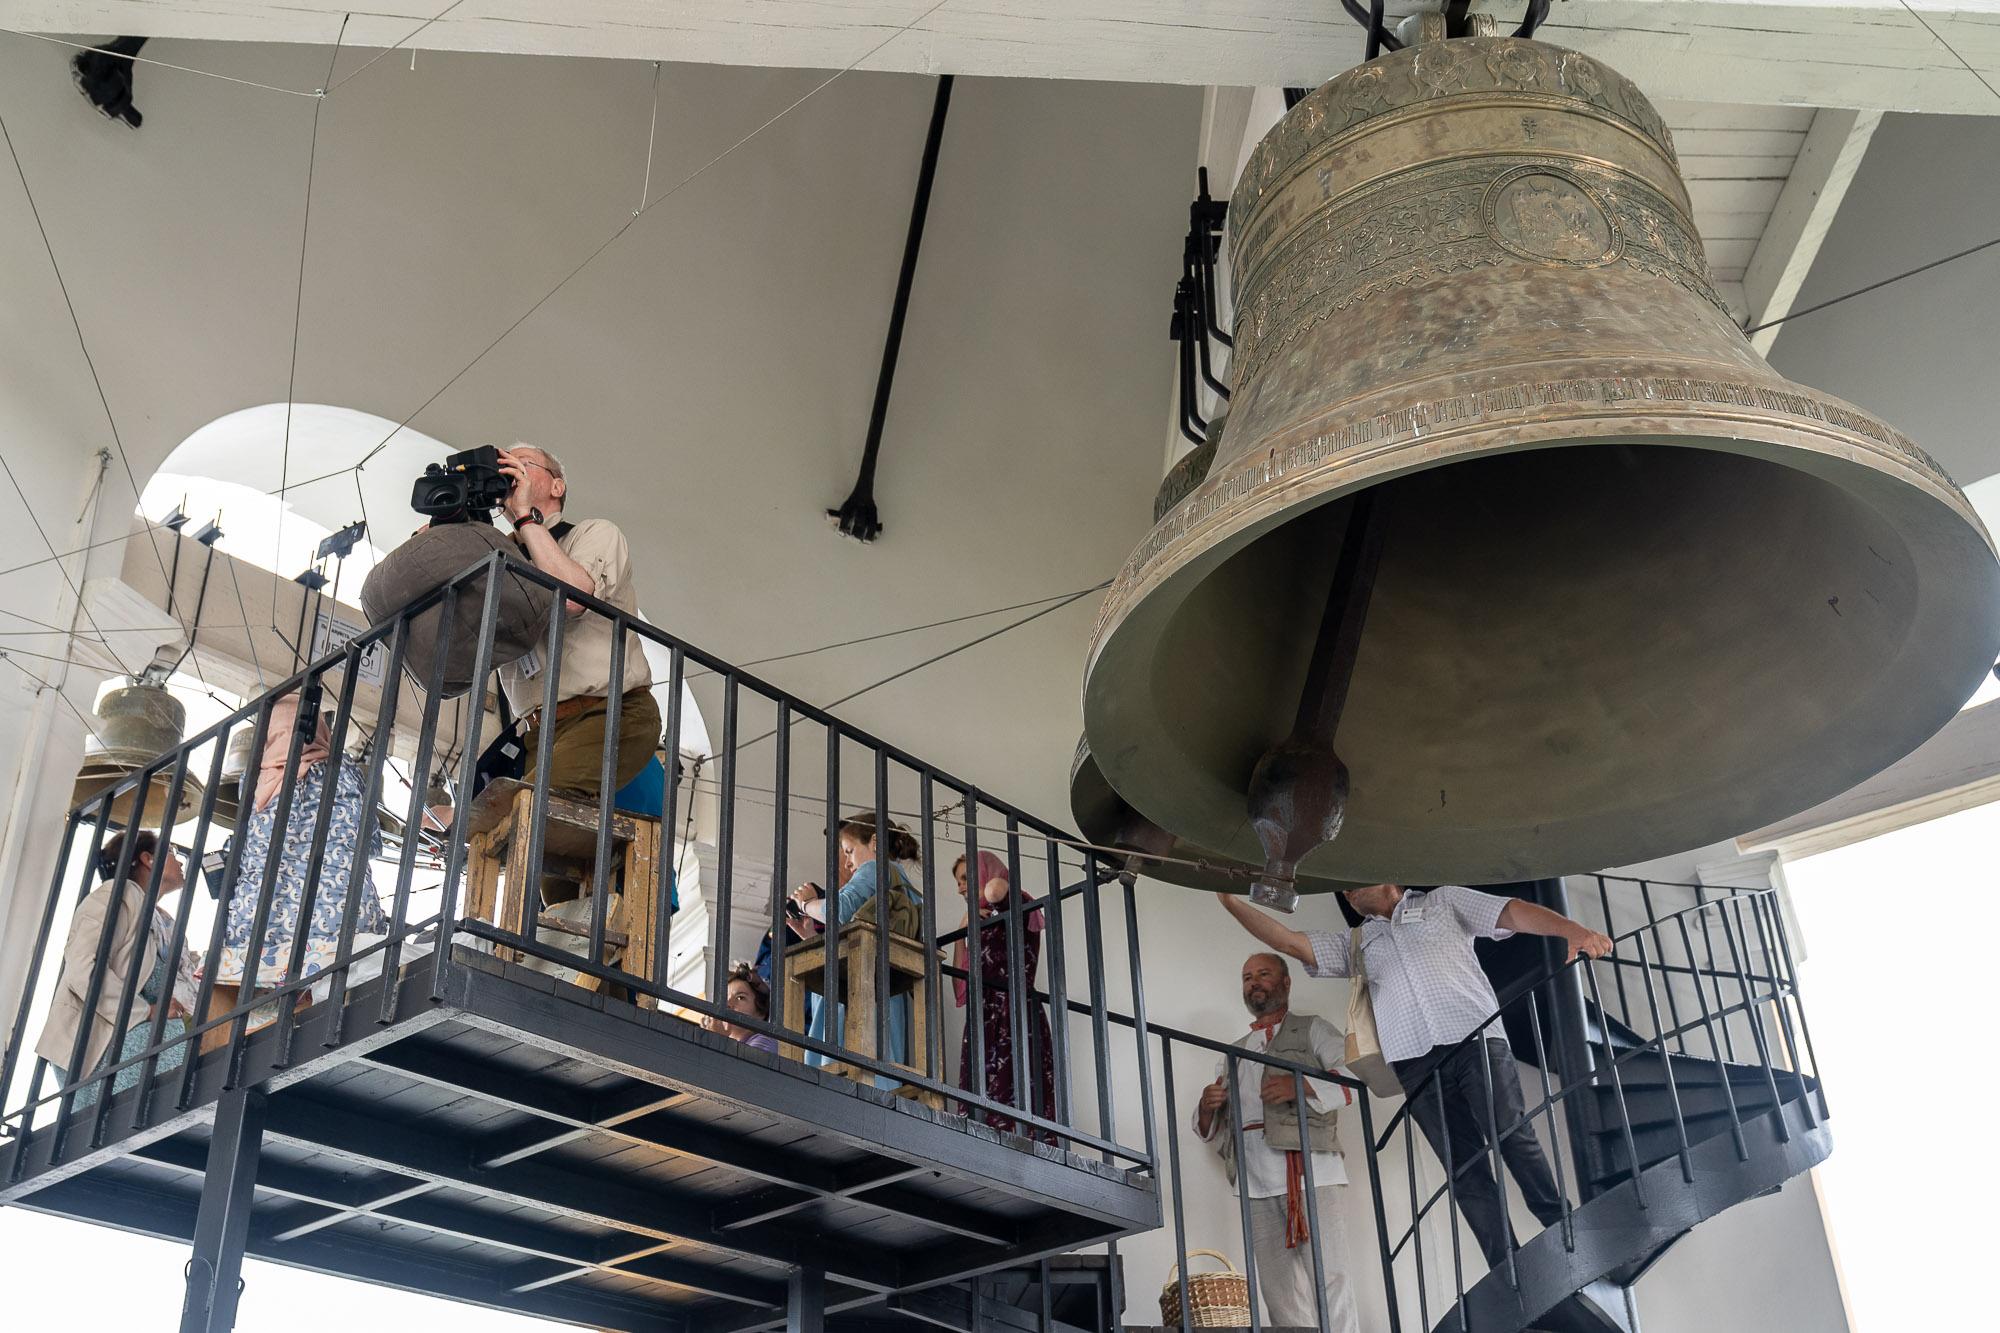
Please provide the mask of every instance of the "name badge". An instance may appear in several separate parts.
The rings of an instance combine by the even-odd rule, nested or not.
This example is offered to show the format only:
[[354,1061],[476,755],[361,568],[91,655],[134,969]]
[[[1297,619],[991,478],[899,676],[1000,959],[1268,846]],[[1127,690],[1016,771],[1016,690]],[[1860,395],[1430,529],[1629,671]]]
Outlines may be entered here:
[[1407,925],[1419,925],[1423,923],[1426,905],[1422,897],[1406,901],[1402,911],[1402,922]]
[[542,669],[542,663],[539,653],[539,649],[535,649],[520,657],[513,665],[525,679],[534,679]]

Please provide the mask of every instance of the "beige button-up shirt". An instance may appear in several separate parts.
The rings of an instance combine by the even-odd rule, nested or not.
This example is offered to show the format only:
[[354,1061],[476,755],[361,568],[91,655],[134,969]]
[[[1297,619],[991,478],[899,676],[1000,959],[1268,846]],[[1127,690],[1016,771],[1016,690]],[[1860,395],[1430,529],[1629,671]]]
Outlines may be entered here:
[[[638,613],[629,548],[622,531],[609,520],[594,518],[577,522],[557,540],[559,548],[591,574],[593,595],[627,613]],[[557,701],[578,696],[606,696],[611,688],[612,622],[591,610],[572,615],[564,630]],[[544,648],[540,648],[501,668],[501,681],[514,714],[524,716],[542,705],[544,694],[543,664]],[[653,682],[639,635],[628,632],[620,693],[649,686]]]

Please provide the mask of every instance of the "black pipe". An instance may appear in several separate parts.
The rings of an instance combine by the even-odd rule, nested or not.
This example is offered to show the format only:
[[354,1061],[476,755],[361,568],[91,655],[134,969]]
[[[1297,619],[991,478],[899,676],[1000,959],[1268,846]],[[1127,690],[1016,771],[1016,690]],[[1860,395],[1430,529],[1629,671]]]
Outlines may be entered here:
[[[207,553],[193,616],[188,632],[188,645],[176,660],[171,670],[176,670],[196,648],[195,637],[199,630],[201,617],[205,603],[205,597],[216,549],[212,544],[207,547]],[[175,578],[180,554],[180,549],[177,541],[175,556]],[[170,587],[169,598],[171,604],[173,599]]]
[[859,473],[851,493],[839,508],[826,511],[843,534],[865,542],[872,541],[882,530],[873,494],[873,481],[904,328],[908,304],[925,225],[954,78],[947,74],[939,78],[916,187],[911,216]]

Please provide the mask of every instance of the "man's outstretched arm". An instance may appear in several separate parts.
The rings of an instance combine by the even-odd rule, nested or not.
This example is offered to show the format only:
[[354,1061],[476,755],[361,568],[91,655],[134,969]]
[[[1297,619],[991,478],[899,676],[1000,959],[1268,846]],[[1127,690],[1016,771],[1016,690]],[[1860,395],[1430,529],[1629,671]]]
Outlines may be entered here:
[[1500,914],[1498,924],[1503,928],[1517,932],[1563,939],[1568,945],[1567,963],[1581,955],[1600,959],[1613,951],[1613,942],[1606,936],[1547,908],[1518,899],[1511,899]]
[[1311,942],[1304,933],[1286,926],[1255,906],[1244,895],[1217,893],[1217,897],[1225,908],[1247,931],[1270,949],[1297,959],[1310,968],[1317,963]]

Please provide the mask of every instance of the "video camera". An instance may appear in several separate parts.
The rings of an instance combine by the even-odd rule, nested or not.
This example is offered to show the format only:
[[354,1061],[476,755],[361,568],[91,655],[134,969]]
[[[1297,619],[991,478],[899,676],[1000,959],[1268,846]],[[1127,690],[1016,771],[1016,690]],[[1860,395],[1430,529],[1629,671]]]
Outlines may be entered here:
[[469,522],[492,523],[493,512],[512,490],[514,479],[500,471],[498,448],[484,446],[448,456],[443,462],[430,464],[416,481],[411,502],[413,509],[429,518],[432,526]]

